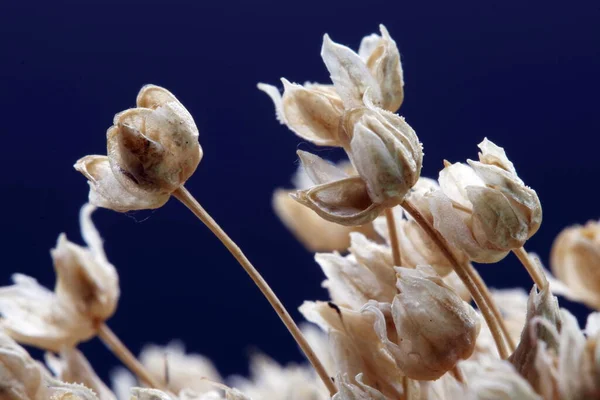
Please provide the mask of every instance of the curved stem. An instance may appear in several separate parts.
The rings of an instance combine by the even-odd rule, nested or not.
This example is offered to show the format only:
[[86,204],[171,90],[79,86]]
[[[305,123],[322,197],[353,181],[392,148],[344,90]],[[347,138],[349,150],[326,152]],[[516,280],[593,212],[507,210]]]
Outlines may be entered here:
[[429,223],[416,207],[413,206],[408,200],[404,200],[402,206],[406,211],[431,238],[437,245],[451,263],[455,271],[470,292],[473,299],[480,310],[488,326],[496,344],[499,354],[502,359],[507,359],[509,354],[504,342],[502,332],[504,329],[500,328],[503,323],[501,319],[496,318],[490,308],[487,302],[472,279],[467,271],[468,268],[460,263],[453,254],[445,240]]
[[304,336],[287,311],[281,302],[267,283],[235,243],[223,230],[201,205],[194,198],[185,187],[182,186],[172,194],[176,198],[198,217],[225,246],[244,269],[269,302],[313,366],[332,396],[337,392],[337,389],[320,361],[312,349]]
[[548,283],[547,279],[543,271],[540,269],[538,264],[533,262],[532,261],[527,252],[523,247],[516,249],[511,250],[517,257],[525,268],[533,280],[540,290],[543,290],[547,287]]
[[516,348],[516,344],[512,338],[506,326],[503,322],[503,318],[501,313],[493,299],[489,290],[487,286],[475,268],[469,263],[467,265],[467,272],[471,278],[489,306],[496,319],[502,322],[499,324],[507,344],[509,348],[510,353],[514,352]]
[[164,390],[167,388],[153,377],[149,372],[136,358],[121,341],[116,335],[106,324],[102,324],[97,331],[98,336],[113,353],[117,357],[118,357],[125,366],[131,371],[145,384],[150,387]]
[[394,266],[401,266],[401,256],[397,231],[396,224],[392,208],[386,208],[385,213],[386,221],[389,233],[390,241],[390,246],[392,250],[392,254],[393,258]]

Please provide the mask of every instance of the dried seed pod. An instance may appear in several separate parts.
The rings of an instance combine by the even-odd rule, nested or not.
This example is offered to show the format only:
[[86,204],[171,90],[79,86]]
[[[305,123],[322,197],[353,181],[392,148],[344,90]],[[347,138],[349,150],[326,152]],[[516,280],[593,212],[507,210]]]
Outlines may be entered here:
[[454,246],[463,251],[474,261],[485,263],[497,262],[508,254],[510,250],[520,248],[539,228],[542,218],[541,206],[535,191],[528,187],[519,179],[511,162],[507,159],[503,149],[485,139],[480,145],[479,162],[468,160],[469,165],[459,164],[449,164],[440,173],[439,179],[441,190],[429,196],[436,229]]
[[569,298],[583,303],[600,310],[600,222],[590,221],[584,226],[577,225],[567,228],[561,232],[554,242],[551,254],[551,268],[556,277],[565,285],[567,290],[562,292]]
[[90,185],[90,202],[96,205],[122,212],[139,209],[158,208],[167,201],[171,193],[183,184],[194,172],[202,157],[202,150],[198,142],[198,131],[192,117],[176,97],[165,89],[154,85],[146,85],[140,91],[137,98],[137,108],[130,109],[115,115],[114,124],[107,132],[108,157],[98,156],[87,156],[81,159],[75,164],[75,168],[88,178]]
[[415,132],[405,121],[402,117],[374,106],[366,95],[365,106],[347,111],[344,115],[342,122],[342,134],[340,139],[359,175],[367,185],[369,196],[374,203],[381,204],[401,202],[420,177],[423,156],[422,147]]
[[85,204],[80,213],[81,230],[88,247],[84,248],[68,241],[64,235],[60,235],[58,245],[52,252],[57,278],[57,284],[53,292],[38,284],[36,280],[30,277],[18,274],[13,277],[15,284],[11,286],[0,288],[0,312],[3,317],[2,325],[8,334],[20,342],[39,347],[50,351],[59,352],[64,346],[71,347],[94,336],[98,325],[114,314],[119,296],[118,278],[115,268],[107,261],[102,245],[102,241],[91,220],[90,216],[95,207]]
[[383,327],[384,315],[371,305],[367,309],[373,313],[379,322],[377,333],[392,355],[401,371],[411,379],[424,380],[435,380],[451,369],[461,360],[468,359],[474,351],[476,339],[480,329],[479,319],[474,309],[460,298],[435,272],[430,266],[420,266],[415,269],[395,267],[398,276],[397,285],[399,292],[392,303],[391,310],[397,337],[393,339]]

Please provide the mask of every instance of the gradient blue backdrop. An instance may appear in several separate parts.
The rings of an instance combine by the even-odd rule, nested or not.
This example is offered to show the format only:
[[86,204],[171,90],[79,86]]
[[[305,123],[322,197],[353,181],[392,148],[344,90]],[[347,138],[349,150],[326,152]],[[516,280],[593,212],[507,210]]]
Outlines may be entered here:
[[[486,136],[505,148],[523,179],[539,193],[545,212],[543,227],[527,246],[547,260],[551,241],[565,225],[599,217],[597,187],[600,170],[598,155],[600,72],[600,14],[598,1],[396,1],[392,2],[266,1],[2,1],[0,8],[0,98],[2,158],[0,195],[2,210],[2,284],[8,284],[11,272],[27,273],[52,286],[54,277],[49,252],[61,231],[79,242],[78,212],[88,195],[86,180],[71,168],[81,155],[105,153],[105,133],[115,113],[133,105],[138,88],[147,83],[161,84],[174,92],[196,118],[205,157],[187,186],[246,252],[298,320],[297,306],[305,299],[325,299],[321,272],[309,255],[282,226],[270,208],[272,189],[287,185],[296,167],[296,148],[313,149],[276,122],[271,101],[255,88],[258,80],[276,84],[281,76],[300,82],[307,80],[327,82],[328,76],[319,56],[322,35],[327,31],[335,41],[356,47],[362,37],[384,22],[401,49],[406,80],[406,99],[401,111],[420,136],[425,148],[424,176],[436,176],[444,158],[454,161],[477,157],[476,145]],[[118,267],[123,291],[119,308],[110,325],[136,353],[145,342],[165,343],[172,338],[182,338],[191,350],[211,356],[224,374],[246,371],[248,351],[257,347],[283,362],[302,359],[290,337],[259,292],[218,241],[181,205],[172,201],[160,210],[123,215],[101,209],[94,215],[111,261]],[[504,263],[479,268],[493,287],[531,283],[511,256]],[[96,340],[82,346],[103,374],[117,362]],[[337,158],[338,152],[320,149],[320,156]]]

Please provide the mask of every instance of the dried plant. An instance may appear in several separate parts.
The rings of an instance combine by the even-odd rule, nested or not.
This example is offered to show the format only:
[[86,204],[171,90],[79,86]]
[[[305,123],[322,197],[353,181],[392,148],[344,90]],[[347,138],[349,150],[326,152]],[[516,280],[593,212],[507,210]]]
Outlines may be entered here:
[[[521,180],[503,148],[484,138],[478,160],[452,164],[446,161],[437,181],[421,176],[423,148],[414,129],[397,112],[404,100],[404,77],[398,47],[383,25],[379,33],[364,37],[357,52],[324,37],[321,55],[333,84],[295,84],[283,79],[283,95],[274,85],[258,84],[274,101],[277,119],[302,139],[319,146],[342,147],[349,159],[335,165],[311,153],[298,151],[302,166],[293,180],[295,190],[277,189],[272,202],[278,217],[310,251],[319,251],[314,258],[323,271],[330,301],[306,301],[299,310],[312,324],[299,328],[269,286],[239,248],[184,187],[202,160],[197,128],[190,113],[170,91],[152,84],[141,88],[134,108],[118,113],[107,133],[107,156],[93,155],[83,157],[74,165],[90,182],[89,203],[80,210],[81,229],[87,248],[70,242],[63,233],[51,253],[56,275],[54,291],[41,286],[34,278],[16,274],[12,285],[0,289],[0,399],[15,400],[281,400],[377,400],[522,399],[567,400],[600,398],[600,313],[592,312],[583,331],[569,311],[559,308],[556,293],[600,309],[600,225],[596,222],[568,228],[556,238],[551,255],[552,276],[524,246],[542,225],[542,207],[536,192]],[[117,269],[105,257],[102,238],[90,220],[95,206],[120,211],[160,208],[173,196],[193,212],[229,250],[270,303],[311,364],[283,366],[264,354],[253,355],[250,377],[223,377],[207,357],[186,353],[182,344],[148,345],[137,359],[106,324],[117,310],[120,291]],[[496,263],[513,251],[535,282],[528,295],[522,288],[490,291],[472,263]],[[126,366],[113,372],[112,389],[100,379],[77,345],[98,336]],[[21,344],[46,350],[45,365],[31,358]]]

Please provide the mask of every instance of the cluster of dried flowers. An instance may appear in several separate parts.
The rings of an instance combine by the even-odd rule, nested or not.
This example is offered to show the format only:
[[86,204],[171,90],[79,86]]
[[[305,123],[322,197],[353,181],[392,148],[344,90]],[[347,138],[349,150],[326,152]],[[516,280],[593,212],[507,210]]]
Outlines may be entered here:
[[[479,160],[445,165],[437,180],[420,177],[424,152],[413,128],[396,113],[404,99],[404,81],[398,48],[383,25],[380,32],[364,38],[357,53],[325,36],[321,54],[334,84],[295,84],[283,79],[283,96],[275,86],[259,85],[274,101],[278,120],[303,139],[320,146],[342,147],[350,160],[336,165],[307,152],[298,152],[302,165],[294,179],[295,190],[276,190],[273,207],[283,222],[310,251],[319,251],[314,258],[324,272],[331,301],[306,301],[299,309],[310,323],[299,329],[241,251],[183,187],[202,159],[197,129],[189,112],[169,91],[153,85],[141,88],[135,108],[117,114],[107,134],[108,156],[85,156],[74,165],[90,182],[90,204],[81,208],[81,229],[87,248],[70,242],[63,233],[51,253],[56,273],[55,290],[46,289],[31,277],[15,274],[13,286],[0,288],[0,399],[37,400],[200,400],[285,399],[292,400],[425,399],[528,399],[563,400],[600,398],[600,312],[591,312],[584,330],[567,310],[559,308],[556,293],[600,310],[600,222],[568,227],[555,241],[551,255],[552,276],[522,246],[540,227],[543,212],[536,192],[524,184],[502,148],[486,139],[480,144]],[[266,356],[257,354],[251,362],[251,376],[223,379],[208,358],[186,353],[181,343],[145,347],[137,360],[105,324],[116,311],[120,291],[117,270],[106,258],[101,238],[90,218],[96,205],[121,212],[161,207],[173,195],[213,231],[262,290],[313,365],[281,365]],[[520,289],[489,291],[470,262],[495,263],[510,254],[514,252],[536,282],[529,294]],[[111,390],[98,377],[76,345],[97,336],[128,366],[114,372]],[[33,359],[19,344],[34,346],[47,351],[44,364]]]

